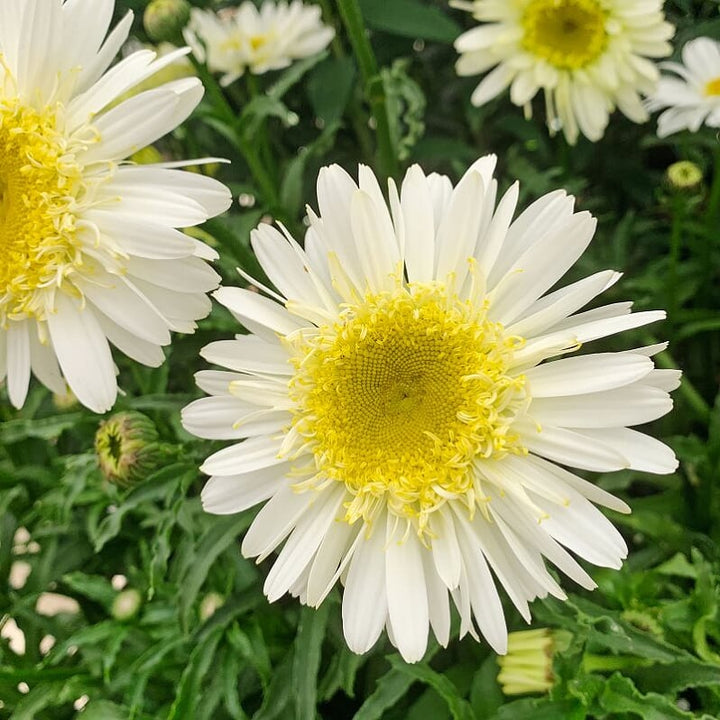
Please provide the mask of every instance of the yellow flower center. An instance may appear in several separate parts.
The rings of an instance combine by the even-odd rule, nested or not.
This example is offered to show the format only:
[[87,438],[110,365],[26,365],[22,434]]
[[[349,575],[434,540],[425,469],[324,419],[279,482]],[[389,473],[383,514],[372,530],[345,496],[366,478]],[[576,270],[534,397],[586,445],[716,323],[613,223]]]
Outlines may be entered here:
[[421,534],[429,514],[451,497],[465,503],[471,513],[483,501],[473,464],[477,458],[497,458],[525,451],[510,425],[527,404],[524,376],[512,376],[509,371],[514,351],[524,340],[505,335],[502,325],[486,320],[484,310],[449,293],[441,283],[415,284],[386,293],[366,296],[362,303],[346,307],[335,324],[318,328],[316,332],[287,338],[292,348],[296,372],[291,384],[291,396],[295,402],[292,434],[300,452],[311,447],[313,459],[307,466],[295,468],[299,476],[310,476],[297,485],[301,490],[334,481],[343,482],[353,498],[347,503],[345,520],[351,523],[362,517],[369,522],[381,504],[397,516],[412,522]]
[[606,14],[598,0],[531,0],[526,9],[522,19],[524,34],[522,45],[530,53],[545,60],[559,69],[570,70],[582,68],[592,62],[604,51],[607,41],[605,26]]
[[707,82],[705,86],[704,91],[705,95],[710,96],[720,96],[720,76]]
[[249,38],[249,42],[250,46],[253,51],[258,51],[263,45],[267,43],[268,39],[267,34],[257,34],[259,35],[254,35]]
[[34,315],[41,319],[45,311],[36,291],[59,284],[78,258],[74,243],[76,219],[73,210],[81,184],[81,169],[76,163],[68,141],[56,128],[56,113],[50,110],[39,112],[14,100],[0,100],[0,326],[9,320]]

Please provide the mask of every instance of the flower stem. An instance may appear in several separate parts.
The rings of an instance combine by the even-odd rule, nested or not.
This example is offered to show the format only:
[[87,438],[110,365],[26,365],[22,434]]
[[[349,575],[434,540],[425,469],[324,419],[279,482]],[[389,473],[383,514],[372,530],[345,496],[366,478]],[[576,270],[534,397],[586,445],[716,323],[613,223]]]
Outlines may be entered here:
[[682,240],[682,234],[685,217],[685,199],[677,194],[673,197],[672,208],[672,218],[669,251],[669,277],[667,285],[668,291],[668,297],[669,319],[672,326],[677,320],[679,307],[678,294],[678,270]]
[[346,29],[358,63],[364,86],[364,91],[374,120],[377,139],[377,163],[380,174],[397,179],[399,172],[399,163],[392,141],[384,85],[378,70],[376,59],[366,33],[362,15],[357,0],[337,0],[338,10]]
[[213,76],[204,65],[193,59],[193,63],[198,74],[212,100],[214,107],[222,120],[232,131],[232,136],[236,147],[242,155],[261,194],[265,204],[274,214],[279,208],[279,195],[274,181],[258,154],[254,145],[244,135],[238,121],[238,116],[219,85]]

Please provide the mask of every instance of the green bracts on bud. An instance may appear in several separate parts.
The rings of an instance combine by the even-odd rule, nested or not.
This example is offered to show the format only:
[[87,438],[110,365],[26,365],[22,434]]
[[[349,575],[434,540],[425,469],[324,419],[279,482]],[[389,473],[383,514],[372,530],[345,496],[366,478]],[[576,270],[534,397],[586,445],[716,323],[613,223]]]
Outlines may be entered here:
[[149,38],[155,42],[170,42],[176,44],[182,44],[182,30],[187,24],[190,18],[191,7],[187,0],[152,0],[146,8],[143,17],[144,27]]
[[534,630],[511,632],[508,636],[508,650],[506,655],[498,658],[500,669],[498,680],[505,695],[548,692],[554,685],[553,658],[556,652],[566,649],[572,637],[564,631],[542,628]]
[[665,175],[665,185],[671,190],[680,193],[692,193],[700,189],[703,182],[703,174],[701,168],[691,161],[679,161],[670,165],[667,169]]
[[136,411],[128,411],[115,414],[100,424],[95,436],[95,448],[100,468],[104,476],[110,481],[120,486],[125,487],[135,484],[146,478],[148,474],[157,468],[161,458],[161,453],[157,431],[153,422],[146,416]]

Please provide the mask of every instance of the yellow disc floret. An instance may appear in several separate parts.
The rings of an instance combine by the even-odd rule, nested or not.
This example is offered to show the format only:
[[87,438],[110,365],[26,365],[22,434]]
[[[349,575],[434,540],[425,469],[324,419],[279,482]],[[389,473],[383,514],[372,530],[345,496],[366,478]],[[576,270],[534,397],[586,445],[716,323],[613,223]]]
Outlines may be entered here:
[[720,76],[707,82],[704,88],[704,94],[707,96],[720,96]]
[[61,283],[63,278],[80,259],[75,245],[76,223],[75,209],[82,191],[82,170],[76,163],[70,140],[57,130],[57,115],[60,109],[38,111],[14,99],[0,99],[0,327],[10,320],[33,316],[43,319],[45,309],[36,291]]
[[473,463],[479,458],[500,458],[507,454],[525,452],[512,428],[512,421],[527,405],[524,377],[508,374],[514,351],[523,339],[505,335],[502,325],[486,320],[485,311],[451,293],[440,283],[403,286],[392,292],[366,296],[361,303],[345,307],[336,323],[289,338],[296,369],[290,391],[295,403],[293,430],[297,445],[311,449],[313,461],[306,467],[297,469],[298,474],[310,476],[297,487],[314,487],[332,480],[344,483],[353,499],[346,504],[346,520],[351,523],[361,517],[369,521],[381,503],[397,516],[412,522],[422,533],[429,514],[450,498],[459,499],[473,512],[482,499]]
[[526,8],[522,18],[522,25],[524,32],[522,43],[524,49],[560,69],[571,70],[583,68],[597,58],[605,49],[607,42],[607,34],[605,29],[606,13],[598,0],[531,0]]

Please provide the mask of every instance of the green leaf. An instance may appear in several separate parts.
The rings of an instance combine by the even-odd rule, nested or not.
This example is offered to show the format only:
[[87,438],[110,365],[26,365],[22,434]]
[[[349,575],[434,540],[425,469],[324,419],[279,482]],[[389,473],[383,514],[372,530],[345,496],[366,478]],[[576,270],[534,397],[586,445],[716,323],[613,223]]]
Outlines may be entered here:
[[611,714],[634,713],[638,715],[644,720],[687,720],[697,717],[693,714],[679,709],[673,697],[664,696],[656,693],[641,694],[634,685],[630,679],[619,674],[615,673],[606,680],[602,694],[597,698],[601,709]]
[[0,426],[0,444],[10,444],[30,438],[37,438],[45,440],[56,440],[64,430],[74,428],[83,421],[87,421],[87,417],[81,413],[71,413],[46,418],[20,419],[3,422]]
[[323,602],[318,609],[303,607],[301,611],[301,616],[296,639],[293,666],[293,686],[295,694],[296,714],[297,720],[315,720],[317,699],[317,677],[320,665],[321,653],[321,648],[327,624],[330,602]]
[[402,673],[433,688],[446,703],[454,720],[473,720],[474,714],[469,703],[461,697],[455,685],[445,676],[434,671],[426,663],[407,664],[399,656],[391,656],[389,660],[392,667]]
[[82,711],[82,720],[126,720],[131,716],[128,708],[103,699],[92,699]]
[[94,575],[87,575],[83,572],[77,571],[78,572],[68,573],[62,577],[63,583],[76,592],[101,604],[105,609],[109,610],[117,594],[117,592],[106,578]]
[[351,97],[356,79],[357,71],[354,61],[351,57],[345,56],[337,58],[328,58],[317,66],[308,78],[306,87],[308,96],[315,115],[323,120],[326,126],[340,120]]
[[239,515],[214,518],[214,521],[200,539],[190,563],[188,570],[180,580],[178,587],[178,603],[182,623],[185,628],[189,625],[190,615],[194,603],[212,565],[221,553],[228,549],[232,544],[237,543],[238,536],[248,527],[252,519],[252,514],[244,513]]
[[380,678],[374,691],[366,700],[354,716],[353,720],[380,720],[386,710],[396,704],[407,692],[414,681],[413,677],[395,668]]
[[219,626],[203,640],[204,641],[195,646],[181,677],[176,697],[170,710],[167,720],[185,720],[196,716],[196,710],[200,702],[205,702],[205,696],[200,691],[200,683],[207,673],[214,659],[216,650],[224,631],[223,627]]
[[436,7],[416,0],[360,0],[360,5],[363,16],[368,26],[374,29],[384,31],[392,34],[415,39],[417,38],[451,44],[463,30],[458,24]]

